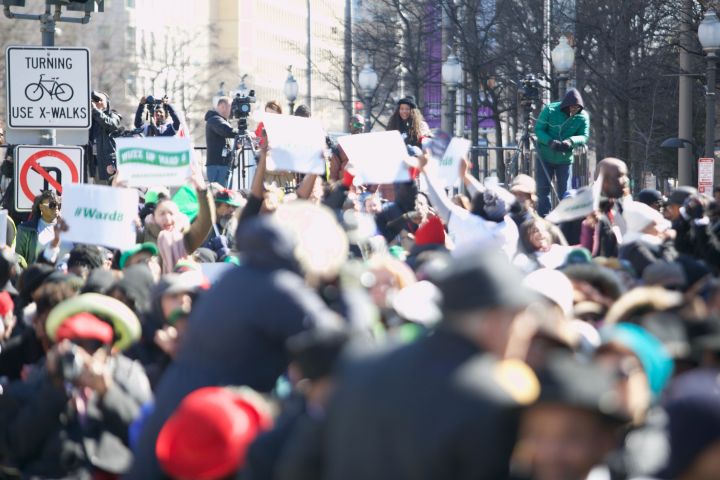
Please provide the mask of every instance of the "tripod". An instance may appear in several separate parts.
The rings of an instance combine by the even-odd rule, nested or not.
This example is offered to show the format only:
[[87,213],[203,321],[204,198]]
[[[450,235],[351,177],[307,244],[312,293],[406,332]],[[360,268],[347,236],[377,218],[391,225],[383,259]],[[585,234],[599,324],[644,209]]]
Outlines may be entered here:
[[[246,172],[251,166],[248,161],[249,155],[255,160],[255,148],[252,140],[245,129],[238,128],[239,132],[235,137],[233,141],[232,152],[232,160],[230,164],[230,173],[226,187],[231,189],[233,182],[233,178],[235,171],[239,169],[239,174],[238,189],[245,189],[249,188],[246,176]],[[249,151],[252,154],[245,154]]]

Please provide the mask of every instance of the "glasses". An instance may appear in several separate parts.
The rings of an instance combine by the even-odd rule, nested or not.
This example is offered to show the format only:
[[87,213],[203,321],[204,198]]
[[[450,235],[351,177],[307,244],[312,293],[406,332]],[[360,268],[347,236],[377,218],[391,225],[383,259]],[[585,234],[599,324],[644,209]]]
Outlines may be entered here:
[[40,204],[43,206],[47,208],[54,209],[60,209],[61,207],[61,202],[51,201],[49,203],[45,204]]

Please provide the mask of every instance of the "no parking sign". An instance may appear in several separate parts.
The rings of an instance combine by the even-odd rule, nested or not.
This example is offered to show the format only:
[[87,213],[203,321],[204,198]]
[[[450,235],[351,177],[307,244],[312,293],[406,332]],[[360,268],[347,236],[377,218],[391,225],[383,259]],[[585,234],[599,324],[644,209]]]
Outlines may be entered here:
[[16,147],[15,158],[15,197],[16,211],[27,211],[31,210],[34,199],[41,191],[50,189],[61,195],[65,185],[80,183],[83,169],[83,148],[78,146],[28,146],[22,145]]

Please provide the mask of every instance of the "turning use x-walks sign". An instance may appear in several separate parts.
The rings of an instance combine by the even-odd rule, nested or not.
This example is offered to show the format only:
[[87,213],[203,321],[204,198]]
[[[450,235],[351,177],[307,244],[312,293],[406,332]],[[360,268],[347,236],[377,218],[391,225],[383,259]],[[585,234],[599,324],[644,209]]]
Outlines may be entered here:
[[83,169],[83,148],[78,146],[30,146],[22,145],[16,147],[15,156],[15,204],[18,211],[31,211],[34,198],[44,190],[52,190],[61,195],[64,186],[81,182]]

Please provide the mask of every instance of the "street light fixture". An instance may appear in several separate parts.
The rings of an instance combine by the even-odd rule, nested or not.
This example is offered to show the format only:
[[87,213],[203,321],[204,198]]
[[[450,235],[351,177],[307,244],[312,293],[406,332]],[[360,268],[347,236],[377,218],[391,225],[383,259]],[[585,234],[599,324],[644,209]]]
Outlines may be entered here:
[[561,36],[558,45],[551,51],[552,62],[556,72],[557,72],[559,85],[559,95],[562,100],[566,92],[567,82],[569,77],[569,73],[572,69],[575,58],[575,54],[574,50],[570,45],[566,36]]
[[284,87],[284,93],[287,100],[289,104],[290,114],[294,114],[294,107],[295,101],[297,97],[299,88],[296,80],[292,74],[292,66],[288,66],[287,70],[288,72],[288,76],[285,82]]
[[365,127],[366,131],[370,131],[371,123],[371,110],[370,103],[374,92],[377,87],[378,82],[378,78],[377,74],[370,63],[366,63],[363,68],[359,73],[358,78],[358,83],[365,102]]
[[462,66],[454,53],[450,53],[443,64],[441,71],[442,80],[446,85],[448,89],[448,130],[455,136],[455,126],[456,105],[457,101],[456,96],[457,89],[462,79]]
[[[704,156],[714,159],[715,117],[716,64],[717,60],[717,52],[720,47],[720,22],[714,9],[711,8],[706,11],[704,18],[700,24],[698,30],[698,37],[703,49],[707,55],[707,76],[706,99],[706,120],[705,147]],[[714,173],[718,173],[717,167]]]

